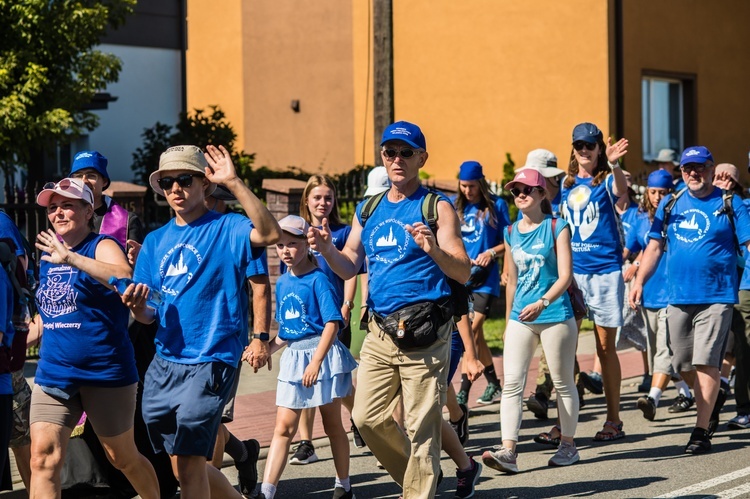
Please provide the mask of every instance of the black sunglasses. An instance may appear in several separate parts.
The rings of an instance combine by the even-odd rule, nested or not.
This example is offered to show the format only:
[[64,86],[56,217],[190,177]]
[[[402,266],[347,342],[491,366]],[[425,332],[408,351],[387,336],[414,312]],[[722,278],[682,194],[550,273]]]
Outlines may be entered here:
[[412,157],[419,152],[413,149],[407,148],[397,149],[389,148],[387,149],[383,149],[383,153],[387,158],[392,159],[399,155],[404,159],[408,159]]
[[183,174],[176,177],[164,177],[157,179],[157,183],[162,190],[171,190],[175,181],[182,188],[187,188],[191,186],[193,182],[193,177],[201,177],[204,175],[198,174]]
[[530,196],[533,191],[536,190],[542,190],[538,187],[526,186],[522,189],[520,189],[516,187],[510,189],[510,191],[513,196],[513,197],[517,197],[522,193],[526,196]]
[[711,166],[708,164],[689,163],[681,166],[681,170],[689,174],[694,171],[699,174],[703,174],[707,167]]
[[596,148],[597,144],[584,141],[577,141],[573,143],[573,146],[576,151],[580,151],[584,149],[584,148],[590,151],[592,151]]

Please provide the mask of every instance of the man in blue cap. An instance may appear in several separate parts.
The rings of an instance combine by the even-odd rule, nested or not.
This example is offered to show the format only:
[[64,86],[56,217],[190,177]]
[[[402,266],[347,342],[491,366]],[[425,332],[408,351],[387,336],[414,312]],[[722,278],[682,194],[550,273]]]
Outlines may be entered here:
[[[458,218],[450,202],[442,196],[436,204],[435,233],[423,214],[423,202],[430,193],[419,181],[419,172],[428,158],[425,138],[418,126],[401,120],[390,125],[383,132],[380,153],[392,185],[377,202],[365,201],[358,206],[346,246],[340,252],[334,247],[326,219],[320,229],[310,228],[309,240],[339,276],[347,280],[356,275],[367,256],[369,271],[369,286],[368,306],[371,313],[367,334],[362,347],[353,415],[354,422],[377,459],[403,488],[403,498],[434,498],[440,469],[442,408],[446,400],[446,385],[451,334],[454,327],[450,288],[446,276],[463,283],[470,276],[470,262],[462,243]],[[401,432],[391,416],[400,398],[408,421],[408,437]],[[479,465],[474,462],[464,478],[472,487],[479,475]]]
[[725,201],[721,190],[713,186],[714,161],[710,151],[701,145],[687,148],[682,154],[680,167],[687,189],[662,200],[656,213],[649,235],[650,240],[641,260],[641,266],[629,295],[630,306],[640,306],[643,286],[655,270],[666,247],[668,287],[667,325],[673,367],[694,390],[697,409],[697,421],[685,450],[688,454],[703,454],[711,451],[710,439],[718,424],[718,410],[723,403],[720,387],[720,368],[731,323],[733,306],[738,300],[738,287],[736,241],[750,249],[750,219],[741,198],[734,196]]

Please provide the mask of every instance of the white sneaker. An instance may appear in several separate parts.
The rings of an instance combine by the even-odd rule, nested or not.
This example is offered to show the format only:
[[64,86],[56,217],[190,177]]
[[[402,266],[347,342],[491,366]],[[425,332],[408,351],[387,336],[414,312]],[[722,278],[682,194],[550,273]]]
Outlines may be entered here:
[[502,446],[494,446],[492,450],[485,451],[482,455],[482,459],[485,465],[502,472],[512,473],[514,474],[519,472],[517,465],[517,454],[510,449]]
[[580,457],[575,444],[570,444],[562,441],[555,455],[551,457],[547,465],[552,466],[568,466],[574,464],[580,460]]

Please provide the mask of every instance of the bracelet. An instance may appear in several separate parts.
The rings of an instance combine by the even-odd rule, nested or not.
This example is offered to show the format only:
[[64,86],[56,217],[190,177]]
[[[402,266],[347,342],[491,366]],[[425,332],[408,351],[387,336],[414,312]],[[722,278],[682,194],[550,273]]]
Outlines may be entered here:
[[634,261],[633,263],[636,267],[640,267],[640,261],[636,261],[638,260]]
[[621,164],[620,166],[619,160],[615,163],[613,163],[608,161],[608,164],[611,169],[620,168]]
[[497,258],[497,254],[493,247],[488,250],[489,251],[491,255],[493,260]]

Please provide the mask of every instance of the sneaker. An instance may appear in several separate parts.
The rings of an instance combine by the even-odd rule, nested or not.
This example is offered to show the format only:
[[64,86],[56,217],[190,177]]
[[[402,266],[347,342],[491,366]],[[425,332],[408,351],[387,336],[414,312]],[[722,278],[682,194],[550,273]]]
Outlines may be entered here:
[[673,403],[668,409],[668,413],[678,413],[685,412],[691,408],[695,404],[694,398],[685,396],[680,393]]
[[600,373],[594,372],[592,371],[587,373],[585,372],[579,372],[579,378],[583,384],[584,387],[590,392],[594,394],[599,395],[603,394],[603,381]]
[[350,487],[349,491],[345,491],[343,487],[335,487],[333,495],[333,499],[355,499],[356,497],[353,492],[353,488]]
[[505,447],[501,446],[493,446],[493,450],[485,451],[482,455],[482,459],[485,465],[497,470],[500,471],[514,474],[519,472],[517,465],[517,454]]
[[640,397],[637,399],[636,406],[638,409],[642,411],[644,418],[650,421],[654,420],[656,412],[656,405],[654,399],[649,396],[644,397]]
[[703,440],[695,440],[691,439],[688,443],[685,449],[685,453],[690,454],[705,454],[711,452],[711,443],[709,439]]
[[497,401],[501,398],[502,391],[499,384],[490,383],[485,390],[484,394],[476,400],[478,404],[487,405],[491,404]]
[[470,459],[471,463],[471,469],[464,471],[456,470],[457,481],[456,492],[454,498],[469,498],[474,496],[474,488],[480,477],[482,469],[482,465],[473,459]]
[[312,442],[308,441],[301,441],[295,448],[295,452],[289,461],[289,464],[297,465],[301,465],[313,463],[319,460],[319,459],[315,452]]
[[722,380],[717,396],[715,404],[710,417],[707,432],[709,438],[712,437],[718,427],[720,418],[720,412],[724,405],[731,390],[727,382]]
[[466,405],[459,404],[459,406],[463,412],[461,418],[457,422],[449,421],[450,424],[456,433],[462,446],[465,446],[469,439],[468,419],[469,415],[469,411]]
[[351,425],[351,430],[355,447],[360,448],[367,447],[365,442],[353,421],[350,417]]
[[651,386],[652,380],[652,376],[647,374],[643,376],[643,379],[640,384],[639,384],[637,389],[639,393],[649,393]]
[[580,457],[575,444],[569,444],[562,441],[555,455],[550,458],[548,462],[548,466],[568,466],[574,464],[580,460]]
[[456,395],[457,403],[460,405],[467,405],[468,401],[468,395],[469,395],[468,391],[464,390],[460,390]]
[[746,414],[739,414],[730,420],[727,424],[729,428],[736,429],[750,429],[750,415]]
[[526,403],[527,407],[534,415],[537,419],[544,420],[548,420],[548,411],[549,405],[546,397],[542,394],[536,393],[538,394],[532,395],[528,398]]
[[250,439],[242,442],[245,447],[247,454],[246,460],[239,462],[235,462],[235,466],[238,471],[239,485],[240,491],[243,496],[249,497],[253,495],[257,484],[258,475],[257,470],[257,464],[259,456],[260,446],[258,441],[254,439]]

